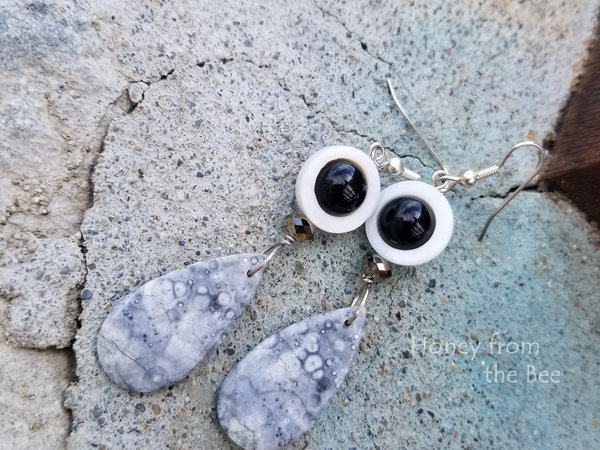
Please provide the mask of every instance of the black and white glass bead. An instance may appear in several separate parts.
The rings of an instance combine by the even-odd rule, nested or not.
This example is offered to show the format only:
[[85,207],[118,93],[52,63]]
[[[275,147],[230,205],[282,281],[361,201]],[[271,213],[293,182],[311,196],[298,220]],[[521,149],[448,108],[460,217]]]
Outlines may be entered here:
[[366,222],[366,230],[367,236],[372,246],[377,253],[388,260],[399,265],[410,266],[423,264],[433,259],[445,249],[452,235],[453,229],[453,215],[452,210],[445,196],[432,186],[418,181],[404,181],[389,186],[380,193],[379,202],[375,211]]
[[351,231],[363,224],[376,208],[380,190],[380,180],[377,167],[367,154],[355,148],[344,146],[330,146],[322,149],[309,157],[303,165],[298,175],[296,183],[296,199],[303,214],[318,228],[324,231],[334,233],[341,233]]

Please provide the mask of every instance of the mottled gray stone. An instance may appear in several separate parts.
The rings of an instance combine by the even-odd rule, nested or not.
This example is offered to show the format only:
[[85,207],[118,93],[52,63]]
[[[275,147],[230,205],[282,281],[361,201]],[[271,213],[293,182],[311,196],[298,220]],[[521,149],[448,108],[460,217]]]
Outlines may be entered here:
[[151,392],[179,381],[209,356],[235,325],[251,300],[262,277],[264,269],[249,278],[246,273],[264,259],[263,254],[244,254],[227,256],[190,265],[149,281],[123,298],[112,310],[104,322],[99,333],[97,350],[100,363],[107,374],[114,382],[127,389],[142,392]]
[[355,307],[347,307],[320,314],[295,323],[271,336],[257,346],[240,361],[223,382],[218,401],[218,416],[222,427],[234,442],[246,449],[273,449],[285,446],[296,440],[312,426],[344,380],[356,351],[365,323],[364,311],[348,327],[343,323],[354,314]]

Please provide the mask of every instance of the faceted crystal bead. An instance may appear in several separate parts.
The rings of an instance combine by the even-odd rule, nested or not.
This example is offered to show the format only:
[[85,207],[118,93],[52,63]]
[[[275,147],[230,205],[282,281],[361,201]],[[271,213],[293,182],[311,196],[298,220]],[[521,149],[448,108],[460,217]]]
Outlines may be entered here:
[[364,270],[366,275],[376,279],[387,278],[392,275],[390,262],[386,260],[377,254],[373,254],[365,256],[364,266]]
[[285,218],[284,223],[289,233],[293,237],[298,241],[303,241],[312,240],[314,236],[314,231],[312,223],[305,217],[301,215],[290,215]]

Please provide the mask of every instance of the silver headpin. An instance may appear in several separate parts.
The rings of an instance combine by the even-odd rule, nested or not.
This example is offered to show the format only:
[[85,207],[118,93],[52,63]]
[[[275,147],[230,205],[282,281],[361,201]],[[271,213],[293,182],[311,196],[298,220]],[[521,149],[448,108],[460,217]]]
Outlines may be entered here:
[[479,242],[482,240],[491,222],[504,207],[535,178],[542,169],[545,163],[546,157],[546,153],[540,145],[532,141],[524,141],[517,144],[510,149],[504,156],[499,164],[490,166],[481,170],[476,171],[471,169],[462,171],[458,176],[450,176],[447,168],[432,147],[422,135],[411,120],[397,98],[390,79],[387,79],[387,85],[394,102],[410,125],[414,130],[433,156],[441,168],[441,169],[433,173],[431,178],[433,186],[442,193],[446,193],[458,185],[469,187],[473,185],[477,181],[498,173],[512,153],[519,148],[524,147],[534,147],[538,156],[538,163],[533,173],[491,214],[478,237]]

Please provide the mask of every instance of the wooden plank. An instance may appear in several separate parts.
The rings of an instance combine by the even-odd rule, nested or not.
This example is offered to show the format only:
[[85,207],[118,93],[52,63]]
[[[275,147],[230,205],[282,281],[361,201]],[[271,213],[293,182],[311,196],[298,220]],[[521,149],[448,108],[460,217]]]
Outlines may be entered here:
[[600,223],[600,39],[596,38],[592,44],[583,71],[560,120],[557,127],[556,137],[550,145],[551,156],[543,177],[550,189],[560,191],[567,195],[580,209],[586,213],[589,219]]

